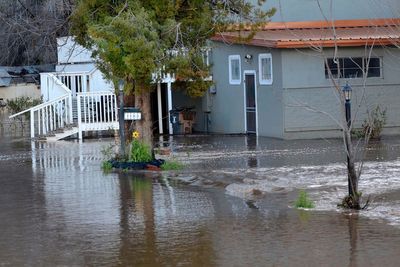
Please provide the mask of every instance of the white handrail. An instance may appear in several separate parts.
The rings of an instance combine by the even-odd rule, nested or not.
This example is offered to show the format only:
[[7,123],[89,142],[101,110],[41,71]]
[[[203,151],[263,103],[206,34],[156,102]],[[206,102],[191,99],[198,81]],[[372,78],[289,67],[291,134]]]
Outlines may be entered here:
[[97,91],[93,92],[83,92],[77,93],[78,96],[82,95],[80,96],[96,95],[114,95],[114,93],[109,91]]
[[45,103],[40,104],[25,110],[15,114],[9,116],[9,119],[16,117],[32,110],[35,111],[36,111],[41,108],[55,103],[68,97],[71,94],[66,94],[64,95],[59,97],[51,101],[49,101]]
[[67,93],[71,93],[71,90],[63,83],[53,74],[55,73],[48,73],[47,72],[48,76],[52,77],[55,82],[63,88],[61,89],[64,89]]

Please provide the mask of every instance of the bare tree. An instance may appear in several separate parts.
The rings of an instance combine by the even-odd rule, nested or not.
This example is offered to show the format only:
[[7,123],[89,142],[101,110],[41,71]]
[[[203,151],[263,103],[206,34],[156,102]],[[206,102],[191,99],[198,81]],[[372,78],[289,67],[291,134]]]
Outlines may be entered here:
[[18,0],[12,1],[4,0],[0,0],[0,21],[2,25],[0,28],[0,38],[3,42],[0,42],[0,65],[16,66],[21,65],[29,65],[55,63],[57,59],[57,48],[56,37],[68,35],[68,25],[69,17],[73,10],[75,0]]
[[[323,108],[310,101],[303,101],[296,99],[291,99],[288,106],[304,109],[314,113],[318,113],[331,119],[342,132],[343,144],[347,159],[346,163],[348,180],[348,194],[343,200],[341,204],[344,208],[359,209],[364,208],[368,206],[369,198],[362,207],[361,198],[361,193],[358,186],[363,169],[365,155],[367,151],[370,138],[377,129],[381,130],[385,118],[376,118],[376,106],[369,101],[369,95],[368,91],[369,79],[375,70],[373,65],[373,61],[379,60],[374,54],[378,46],[382,49],[386,48],[382,40],[378,41],[368,35],[368,29],[371,30],[371,27],[365,29],[366,33],[362,38],[365,46],[358,46],[364,50],[363,56],[354,57],[344,56],[341,52],[345,49],[340,44],[341,39],[339,27],[335,26],[335,21],[327,19],[325,21],[329,27],[319,29],[325,36],[320,40],[309,40],[307,47],[312,50],[311,55],[321,58],[324,61],[326,78],[330,81],[330,86],[336,99],[339,112],[334,114],[329,110]],[[346,102],[349,104],[344,88],[347,87],[347,83],[356,83],[357,103],[354,104],[351,110],[352,116],[346,112]],[[391,34],[399,36],[399,28],[394,25],[379,25],[388,28],[393,27]],[[360,136],[354,137],[354,130],[361,127]],[[389,44],[391,47],[398,46],[397,39]],[[362,126],[359,123],[363,118],[364,122]],[[382,72],[382,66],[380,66],[379,72]],[[299,50],[300,54],[305,52]],[[381,116],[385,116],[384,111]],[[374,29],[378,31],[382,29]]]

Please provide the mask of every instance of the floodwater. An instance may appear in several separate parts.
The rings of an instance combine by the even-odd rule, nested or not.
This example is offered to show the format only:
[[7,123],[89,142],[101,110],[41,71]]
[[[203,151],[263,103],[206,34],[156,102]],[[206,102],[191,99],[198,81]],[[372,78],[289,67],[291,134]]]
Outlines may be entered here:
[[[86,141],[82,143],[68,141],[53,143],[32,143],[24,139],[2,137],[0,143],[0,266],[399,266],[400,259],[400,140],[393,138],[385,139],[371,146],[367,154],[360,189],[373,200],[369,210],[357,213],[338,210],[335,206],[347,191],[341,140],[283,141],[265,138],[249,138],[242,136],[212,136],[208,137],[175,137],[160,145],[171,145],[174,157],[188,164],[186,170],[178,172],[104,173],[99,167],[104,158],[100,150],[113,142],[109,139]],[[316,204],[315,210],[297,210],[292,207],[300,189],[305,189]]]

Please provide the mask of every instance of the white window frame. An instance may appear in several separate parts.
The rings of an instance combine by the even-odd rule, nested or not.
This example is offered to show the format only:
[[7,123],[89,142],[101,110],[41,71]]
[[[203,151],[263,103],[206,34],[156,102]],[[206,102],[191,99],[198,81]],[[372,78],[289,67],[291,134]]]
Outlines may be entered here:
[[[269,53],[265,53],[263,54],[259,54],[258,58],[259,66],[259,81],[260,85],[272,85],[273,83],[273,72],[272,55]],[[271,79],[262,79],[262,59],[270,59]]]
[[[232,85],[237,85],[241,84],[241,62],[240,55],[231,55],[228,57],[229,71],[229,83]],[[233,60],[238,60],[239,62],[239,79],[233,79],[232,74],[232,64],[231,64]]]

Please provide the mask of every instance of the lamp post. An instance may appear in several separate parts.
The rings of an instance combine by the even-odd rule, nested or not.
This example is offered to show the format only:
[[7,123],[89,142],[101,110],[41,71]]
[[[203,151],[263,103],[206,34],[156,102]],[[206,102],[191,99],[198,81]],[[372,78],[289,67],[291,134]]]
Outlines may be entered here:
[[120,144],[120,152],[121,156],[124,156],[125,154],[125,140],[124,113],[124,90],[123,92],[124,85],[124,81],[121,79],[119,82],[119,124]]
[[342,90],[344,94],[345,100],[345,108],[346,120],[348,128],[350,128],[351,124],[351,97],[352,89],[350,85],[349,85],[347,81],[346,84],[343,88]]
[[[345,113],[348,131],[350,131],[346,134],[351,134],[350,132],[351,124],[351,97],[352,89],[350,85],[349,85],[347,81],[346,84],[342,89],[344,95],[345,101]],[[350,163],[350,159],[349,142],[351,142],[351,137],[346,143],[347,161],[347,165],[349,169]],[[352,186],[350,174],[348,174],[348,187],[349,195],[353,196],[353,188]]]

